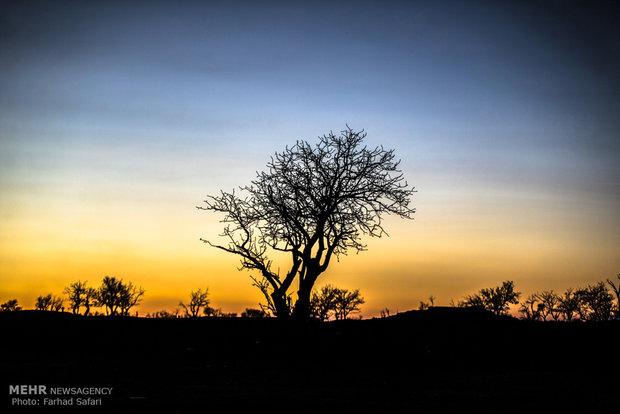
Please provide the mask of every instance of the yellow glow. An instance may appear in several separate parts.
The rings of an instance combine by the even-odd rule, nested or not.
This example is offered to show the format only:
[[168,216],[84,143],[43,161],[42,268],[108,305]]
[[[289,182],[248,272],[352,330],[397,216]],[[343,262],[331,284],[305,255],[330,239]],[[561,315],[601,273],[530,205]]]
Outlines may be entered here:
[[[200,242],[200,236],[216,240],[222,226],[215,215],[193,209],[191,197],[187,196],[176,202],[156,205],[124,205],[119,199],[93,209],[58,201],[40,212],[32,208],[14,212],[12,220],[3,222],[0,244],[1,276],[0,300],[16,297],[26,307],[32,307],[36,296],[47,293],[61,294],[64,287],[75,280],[87,280],[95,287],[106,274],[119,277],[146,288],[145,300],[138,310],[142,314],[162,309],[174,310],[195,289],[209,287],[211,305],[227,312],[240,312],[247,307],[257,307],[262,295],[253,287],[247,271],[238,271],[239,259]],[[542,289],[562,289],[599,280],[614,274],[620,266],[613,243],[589,244],[578,236],[580,228],[561,227],[564,216],[537,217],[537,210],[518,215],[513,209],[486,212],[471,206],[461,211],[434,210],[420,207],[414,221],[388,218],[385,223],[390,237],[368,240],[368,251],[341,257],[318,281],[318,285],[329,283],[351,289],[359,288],[366,299],[362,314],[367,317],[374,316],[387,306],[392,312],[415,308],[432,294],[436,304],[445,305],[481,288],[498,285],[504,280],[514,280],[518,290],[526,292]]]

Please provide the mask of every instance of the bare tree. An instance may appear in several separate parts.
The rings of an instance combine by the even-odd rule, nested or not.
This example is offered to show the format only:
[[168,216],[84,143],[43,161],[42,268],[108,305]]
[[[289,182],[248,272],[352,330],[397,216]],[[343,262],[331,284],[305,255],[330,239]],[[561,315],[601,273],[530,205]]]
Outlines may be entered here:
[[360,310],[359,306],[366,302],[361,295],[359,289],[352,291],[337,288],[335,291],[334,308],[334,315],[337,320],[345,319],[352,313],[359,313]]
[[[615,313],[616,319],[620,319],[620,283],[616,286],[612,280],[611,279],[607,279],[608,286],[609,285],[612,289],[612,290],[616,297],[616,308]],[[620,273],[616,275],[618,280],[620,281]]]
[[337,289],[328,284],[322,287],[320,290],[313,292],[311,302],[311,312],[312,316],[322,321],[328,320],[332,316],[335,311],[336,303],[335,305]]
[[467,296],[464,301],[458,303],[460,307],[479,307],[490,311],[498,315],[507,314],[510,304],[517,304],[519,303],[518,299],[521,293],[514,291],[514,285],[513,281],[504,281],[502,286],[486,289],[481,289],[478,294]]
[[140,303],[145,292],[144,288],[135,286],[130,282],[122,286],[123,288],[121,292],[119,305],[120,313],[121,315],[125,316],[129,315],[130,309]]
[[91,306],[96,307],[98,302],[97,301],[98,293],[96,289],[92,287],[88,287],[85,293],[82,304],[84,307],[84,315],[87,316],[89,315]]
[[569,322],[572,321],[575,316],[581,313],[581,309],[582,309],[579,297],[572,288],[568,288],[562,296],[559,296],[558,303],[558,309],[562,316],[564,320]]
[[[267,171],[260,172],[251,185],[240,188],[240,194],[223,192],[218,196],[210,196],[201,209],[225,214],[222,221],[226,224],[222,235],[229,241],[224,246],[202,239],[205,243],[241,257],[241,268],[257,271],[260,275],[258,285],[278,318],[308,319],[310,313],[311,293],[316,280],[328,267],[332,258],[345,254],[351,249],[358,252],[367,249],[362,242],[363,235],[379,237],[385,234],[382,219],[386,213],[410,219],[415,210],[408,205],[414,191],[404,180],[393,150],[385,150],[381,147],[370,149],[361,145],[366,135],[363,131],[357,132],[348,127],[338,136],[330,133],[321,137],[315,145],[302,140],[280,153],[276,153],[267,165]],[[273,253],[283,253],[291,259],[284,275],[272,269]],[[294,280],[298,283],[294,306],[288,300]]]
[[71,284],[63,290],[68,297],[71,309],[74,314],[79,314],[81,306],[85,308],[85,315],[88,315],[91,307],[96,298],[96,289],[87,286],[87,282],[78,281]]
[[42,295],[37,297],[35,305],[35,310],[51,311],[55,311],[57,312],[62,310],[63,300],[62,298],[49,294],[47,295]]
[[209,305],[210,301],[208,298],[208,289],[207,287],[203,293],[201,289],[194,291],[190,292],[190,301],[187,305],[182,302],[178,303],[185,311],[185,315],[188,317],[195,317],[199,316],[201,310],[205,308]]
[[537,320],[541,318],[542,309],[545,306],[541,303],[540,298],[538,293],[535,293],[528,296],[525,301],[521,305],[519,312],[524,313],[524,318],[528,320]]
[[4,312],[17,311],[21,310],[22,309],[18,304],[18,300],[16,299],[11,299],[6,302],[1,304],[0,307],[0,311]]
[[114,316],[118,314],[118,310],[120,305],[120,297],[123,289],[122,284],[123,286],[122,280],[114,278],[116,277],[105,276],[100,287],[97,289],[96,304],[97,306],[101,306],[105,308],[106,315]]
[[420,301],[419,303],[418,310],[428,310],[429,308],[434,306],[434,302],[435,298],[432,294],[428,299],[428,302]]
[[585,288],[579,289],[575,292],[581,303],[580,312],[580,316],[582,320],[599,321],[609,320],[610,319],[613,306],[613,298],[607,289],[604,282],[600,282],[595,285],[589,285]]
[[360,311],[359,306],[365,302],[358,289],[354,291],[350,291],[346,289],[338,288],[328,284],[313,293],[311,301],[311,315],[316,318],[322,321],[326,321],[332,317],[336,319],[346,319],[352,313],[356,313]]
[[546,321],[547,316],[552,315],[551,316],[556,322],[560,315],[558,307],[559,301],[559,297],[553,290],[541,292],[539,296],[542,306],[540,310],[542,320]]
[[96,294],[96,305],[104,307],[107,315],[113,316],[120,315],[128,315],[130,309],[138,304],[141,300],[145,292],[144,289],[135,287],[131,282],[125,283],[120,279],[113,277],[105,276]]

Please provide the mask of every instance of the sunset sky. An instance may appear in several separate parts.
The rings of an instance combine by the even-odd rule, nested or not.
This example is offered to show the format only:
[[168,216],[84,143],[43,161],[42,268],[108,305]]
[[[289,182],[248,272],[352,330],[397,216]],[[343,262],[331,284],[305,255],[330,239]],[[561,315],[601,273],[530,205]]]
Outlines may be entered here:
[[250,183],[273,154],[300,139],[315,140],[317,136],[349,126],[367,131],[367,145],[394,148],[406,178],[418,191],[413,199],[415,220],[387,219],[389,237],[368,240],[369,251],[340,258],[317,283],[360,289],[366,300],[362,314],[370,318],[387,306],[392,312],[412,309],[432,294],[440,306],[509,279],[526,295],[537,290],[584,286],[620,274],[620,9],[616,2],[599,1],[596,8],[581,6],[582,2],[537,1],[303,2],[197,2],[1,1],[0,5],[0,303],[15,297],[28,309],[39,294],[62,294],[63,287],[79,279],[96,286],[106,274],[143,286],[147,292],[139,313],[175,308],[194,289],[209,287],[212,306],[237,313],[263,299],[235,257],[203,244],[200,237],[216,241],[222,227],[219,216],[195,209],[209,195]]

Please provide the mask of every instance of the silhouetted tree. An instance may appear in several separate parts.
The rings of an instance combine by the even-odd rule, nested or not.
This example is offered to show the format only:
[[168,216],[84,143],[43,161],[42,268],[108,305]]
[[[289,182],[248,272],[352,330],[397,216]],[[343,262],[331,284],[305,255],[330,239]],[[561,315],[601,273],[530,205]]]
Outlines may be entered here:
[[380,311],[380,316],[381,318],[385,318],[390,316],[390,311],[387,307]]
[[523,313],[525,319],[530,320],[537,320],[541,318],[541,312],[544,305],[540,302],[540,298],[538,293],[534,293],[529,296],[521,305],[519,312]]
[[0,311],[4,312],[15,311],[19,311],[22,309],[18,304],[18,300],[16,299],[11,299],[6,302],[1,304],[0,307]]
[[264,310],[260,309],[250,308],[246,308],[244,312],[242,312],[241,317],[248,318],[263,318],[267,316],[267,314]]
[[426,310],[433,306],[434,306],[434,301],[435,297],[431,295],[428,299],[428,302],[420,301],[419,304],[418,310]]
[[120,299],[123,288],[122,280],[114,278],[116,277],[105,276],[100,287],[97,291],[97,306],[101,306],[105,308],[106,314],[113,316],[117,315],[120,304]]
[[311,303],[311,315],[316,318],[322,321],[328,320],[332,316],[335,311],[336,305],[335,303],[336,299],[336,291],[338,290],[329,284],[324,286],[317,292],[313,292]]
[[111,316],[120,315],[128,315],[129,310],[140,302],[145,292],[142,288],[135,287],[131,282],[123,283],[122,279],[118,279],[114,277],[105,276],[96,294],[97,306],[101,306],[105,308],[106,314]]
[[585,288],[579,289],[575,292],[582,306],[580,308],[580,315],[582,319],[593,321],[602,321],[610,319],[613,306],[613,297],[607,289],[604,282],[600,282],[595,285],[589,285]]
[[119,306],[120,314],[125,316],[129,315],[130,309],[135,306],[141,301],[143,296],[145,292],[141,287],[136,287],[130,282],[126,283],[128,284],[123,285],[123,289],[121,293]]
[[96,308],[98,301],[98,292],[95,288],[91,287],[88,287],[84,296],[82,304],[84,307],[84,315],[87,316],[90,314],[90,310],[91,306]]
[[190,294],[190,302],[186,305],[182,302],[178,303],[185,311],[185,315],[189,317],[195,317],[199,316],[201,309],[203,309],[209,305],[210,301],[208,298],[208,287],[203,293],[201,289],[199,289],[196,291],[192,291]]
[[62,310],[63,299],[59,297],[49,294],[47,295],[42,295],[37,297],[35,305],[35,310],[51,311],[55,311],[57,312]]
[[563,318],[565,320],[569,322],[572,321],[575,316],[581,313],[582,308],[579,296],[574,292],[572,288],[570,288],[565,291],[564,295],[559,296],[558,303],[557,307]]
[[[617,286],[614,283],[611,279],[607,279],[607,282],[612,289],[612,292],[615,294],[616,298],[616,308],[615,313],[616,319],[620,319],[620,282],[619,282]],[[617,279],[620,281],[620,274],[617,274]]]
[[345,289],[336,288],[335,293],[334,308],[334,315],[337,320],[345,319],[352,313],[356,313],[360,312],[359,306],[366,302],[361,295],[359,289],[352,291]]
[[560,315],[558,307],[560,297],[552,290],[541,292],[539,296],[542,306],[540,310],[542,320],[547,320],[547,316],[551,315],[553,319],[557,321]]
[[91,305],[95,302],[97,293],[95,289],[87,286],[86,282],[78,281],[71,284],[63,290],[68,297],[71,309],[74,314],[79,314],[81,306],[85,308],[85,315],[88,315]]
[[496,315],[507,314],[510,304],[518,304],[519,300],[520,292],[514,292],[514,285],[513,281],[504,281],[502,286],[486,289],[481,289],[478,294],[467,296],[464,301],[458,303],[460,307],[476,307],[488,310],[496,314]]
[[[415,210],[409,207],[410,197],[414,192],[404,180],[393,150],[385,150],[381,147],[370,149],[361,145],[366,135],[363,131],[357,132],[348,127],[338,136],[330,133],[319,138],[319,142],[314,145],[302,140],[280,153],[276,153],[267,165],[267,171],[259,173],[251,185],[240,188],[242,194],[221,192],[220,196],[210,196],[199,209],[223,213],[225,226],[222,236],[228,239],[228,245],[214,244],[207,240],[201,239],[212,246],[241,257],[241,268],[259,271],[261,281],[257,285],[266,298],[270,309],[278,318],[288,318],[291,314],[297,319],[308,319],[310,312],[311,293],[316,280],[327,268],[333,256],[338,257],[351,249],[359,252],[367,248],[362,242],[362,235],[380,237],[385,234],[382,219],[386,213],[410,219]],[[272,269],[273,252],[289,255],[291,262],[284,276]],[[299,285],[294,306],[289,303],[289,290],[296,278]]]
[[319,291],[313,292],[311,303],[311,315],[316,318],[322,321],[329,320],[332,316],[338,319],[346,319],[350,313],[354,313],[359,312],[359,306],[365,302],[358,289],[352,292],[346,289],[337,288],[329,284],[322,287]]

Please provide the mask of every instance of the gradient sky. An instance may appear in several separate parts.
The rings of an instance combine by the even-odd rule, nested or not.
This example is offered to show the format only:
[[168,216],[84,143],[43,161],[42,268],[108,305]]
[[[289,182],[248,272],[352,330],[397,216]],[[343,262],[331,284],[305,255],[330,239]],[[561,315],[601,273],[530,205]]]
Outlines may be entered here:
[[261,298],[246,273],[237,271],[238,259],[200,243],[200,236],[215,240],[222,227],[218,216],[195,209],[207,195],[249,183],[273,153],[300,139],[314,140],[319,135],[349,126],[368,131],[367,143],[395,149],[407,179],[418,191],[412,202],[417,209],[414,221],[388,220],[389,238],[368,240],[369,251],[344,257],[318,281],[361,291],[367,301],[362,314],[373,317],[385,306],[394,311],[411,309],[432,294],[441,305],[510,278],[521,292],[582,286],[620,273],[620,8],[617,2],[600,1],[595,8],[584,2],[545,1],[413,2],[85,2],[1,1],[0,6],[0,302],[16,297],[27,308],[40,293],[61,294],[63,287],[80,278],[95,286],[107,274],[140,284],[147,290],[140,312],[175,308],[193,289],[210,287],[212,305],[233,313],[256,305]]

